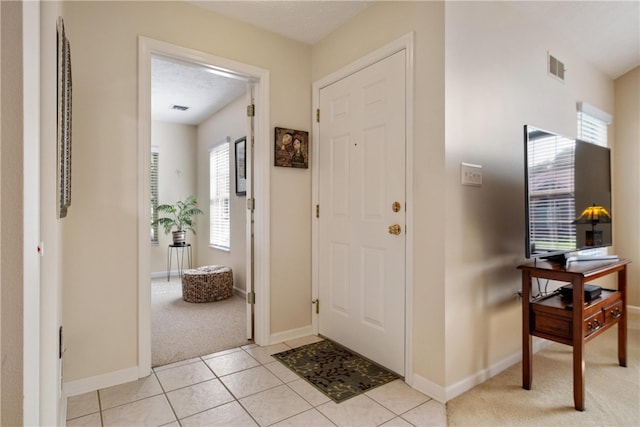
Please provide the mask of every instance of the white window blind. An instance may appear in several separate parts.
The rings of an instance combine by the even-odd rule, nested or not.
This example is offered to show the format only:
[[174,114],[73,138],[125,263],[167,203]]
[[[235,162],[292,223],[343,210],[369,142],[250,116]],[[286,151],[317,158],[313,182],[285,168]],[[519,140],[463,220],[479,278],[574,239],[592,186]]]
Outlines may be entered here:
[[151,158],[150,176],[151,216],[151,243],[155,245],[159,244],[158,231],[158,224],[153,224],[158,218],[158,213],[157,209],[158,205],[158,179],[159,157],[159,152],[157,147],[152,147]]
[[575,199],[574,162],[575,142],[570,139],[557,136],[536,139],[535,144],[530,144],[528,152],[530,200],[529,212],[530,218],[530,233],[537,249],[544,250],[566,250],[575,247],[575,227],[572,223],[575,217],[574,197]]
[[607,146],[607,124],[604,122],[583,112],[578,111],[578,139],[600,145]]
[[608,126],[612,121],[612,116],[584,102],[579,102],[577,105],[577,137],[582,140],[603,146],[608,146]]
[[230,187],[229,164],[229,143],[228,140],[216,146],[210,150],[210,245],[221,249],[230,250],[230,208],[229,191]]

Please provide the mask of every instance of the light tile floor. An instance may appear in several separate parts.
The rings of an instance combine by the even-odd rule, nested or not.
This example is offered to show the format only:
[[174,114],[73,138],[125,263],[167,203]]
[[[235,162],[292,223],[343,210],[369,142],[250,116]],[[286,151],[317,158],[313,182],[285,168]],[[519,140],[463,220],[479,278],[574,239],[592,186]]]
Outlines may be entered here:
[[312,336],[301,339],[266,347],[250,345],[155,368],[150,376],[133,382],[67,398],[67,426],[331,426],[446,426],[446,407],[398,380],[374,389],[339,404],[335,403],[273,358],[271,354],[319,340]]

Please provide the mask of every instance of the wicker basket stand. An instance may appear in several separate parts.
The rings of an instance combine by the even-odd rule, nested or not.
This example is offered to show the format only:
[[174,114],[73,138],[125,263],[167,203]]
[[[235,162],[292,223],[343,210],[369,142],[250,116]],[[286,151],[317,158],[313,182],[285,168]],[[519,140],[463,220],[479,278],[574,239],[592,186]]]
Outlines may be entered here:
[[225,266],[214,265],[185,270],[182,277],[182,294],[185,301],[194,303],[211,302],[228,298],[233,295],[233,278],[232,269]]

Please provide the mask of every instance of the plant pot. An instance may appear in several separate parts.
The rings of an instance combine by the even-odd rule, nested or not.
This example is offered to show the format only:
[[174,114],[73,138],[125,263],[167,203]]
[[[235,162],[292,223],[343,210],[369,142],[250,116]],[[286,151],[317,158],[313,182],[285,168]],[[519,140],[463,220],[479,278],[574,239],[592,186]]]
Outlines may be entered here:
[[184,230],[180,231],[174,231],[172,232],[173,240],[173,244],[176,245],[185,245],[186,243],[186,232],[187,231]]

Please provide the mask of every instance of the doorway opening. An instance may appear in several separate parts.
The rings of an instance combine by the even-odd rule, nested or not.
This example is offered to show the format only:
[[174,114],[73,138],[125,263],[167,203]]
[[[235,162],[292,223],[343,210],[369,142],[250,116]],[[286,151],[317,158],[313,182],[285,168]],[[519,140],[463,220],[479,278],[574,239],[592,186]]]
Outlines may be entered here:
[[[249,344],[251,327],[246,312],[254,306],[246,304],[246,279],[247,263],[251,261],[246,254],[246,195],[233,191],[236,180],[233,165],[237,164],[234,142],[248,136],[246,105],[251,102],[251,82],[243,76],[232,76],[200,65],[152,54],[151,62],[152,114],[151,139],[151,212],[153,220],[151,227],[151,314],[152,368]],[[186,293],[182,286],[182,277],[186,270],[206,266],[223,266],[228,272],[187,272]],[[186,231],[184,242],[176,244],[172,234],[180,226]],[[215,275],[224,279],[224,286],[209,286]],[[201,214],[189,215],[192,206],[201,210]]]
[[[259,344],[268,342],[269,332],[269,266],[268,261],[269,233],[268,225],[269,161],[268,143],[269,139],[269,74],[266,70],[156,40],[140,37],[139,42],[139,122],[138,165],[139,223],[138,246],[139,259],[138,284],[139,305],[138,368],[140,377],[149,375],[151,367],[151,297],[152,250],[149,238],[151,215],[150,179],[152,136],[151,87],[151,66],[153,57],[204,68],[219,76],[241,82],[247,90],[238,102],[246,101],[246,105],[254,105],[255,116],[246,119],[246,163],[247,167],[246,174],[246,198],[256,202],[251,203],[252,210],[247,211],[245,225],[245,245],[246,267],[243,272],[246,292],[254,296],[255,305],[246,304],[247,336]],[[207,242],[198,244],[199,248],[209,249],[207,235],[198,236]],[[201,199],[200,206],[209,199],[208,190]],[[204,163],[208,177],[208,157]],[[199,222],[208,222],[208,218],[201,217]],[[209,142],[216,146],[217,139]],[[194,258],[198,257],[196,247]]]

